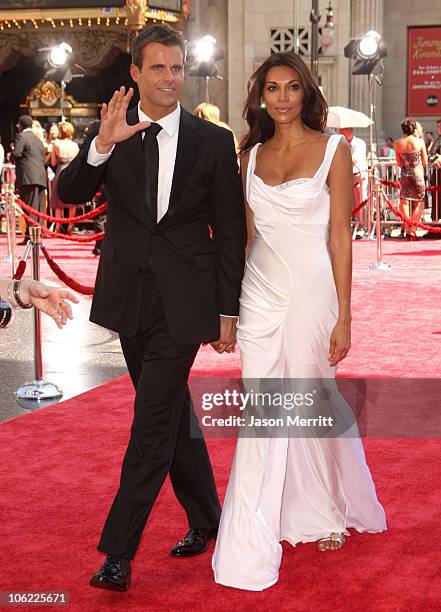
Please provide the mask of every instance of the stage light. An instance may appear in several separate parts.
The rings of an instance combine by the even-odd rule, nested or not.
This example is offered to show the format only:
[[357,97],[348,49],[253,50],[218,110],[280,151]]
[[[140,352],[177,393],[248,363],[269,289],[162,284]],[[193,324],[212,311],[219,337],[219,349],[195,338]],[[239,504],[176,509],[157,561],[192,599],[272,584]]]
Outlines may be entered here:
[[195,49],[195,59],[201,63],[205,63],[213,61],[216,51],[216,45],[217,41],[212,35],[206,35],[202,38],[196,42]]
[[50,65],[54,68],[60,68],[66,65],[67,62],[72,53],[72,47],[67,43],[63,42],[51,48],[48,55],[48,61]]
[[378,32],[371,30],[362,37],[353,39],[344,47],[344,56],[356,60],[352,70],[353,75],[371,74],[376,66],[387,54],[387,48],[381,36]]
[[372,59],[377,52],[379,48],[379,44],[381,37],[376,31],[370,31],[359,41],[358,46],[360,56],[365,59]]
[[190,42],[187,47],[188,52],[189,72],[190,76],[202,77],[205,78],[205,101],[209,102],[209,78],[214,77],[222,80],[219,67],[218,62],[224,58],[224,51],[218,44],[215,38],[210,35],[206,35],[194,42]]

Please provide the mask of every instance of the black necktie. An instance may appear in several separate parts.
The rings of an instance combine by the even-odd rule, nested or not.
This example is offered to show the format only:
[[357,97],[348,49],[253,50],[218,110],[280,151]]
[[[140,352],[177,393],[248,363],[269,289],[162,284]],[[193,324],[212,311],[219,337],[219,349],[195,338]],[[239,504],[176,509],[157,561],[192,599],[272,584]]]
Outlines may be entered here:
[[157,223],[158,211],[157,213],[158,187],[159,157],[159,149],[156,136],[161,131],[162,127],[156,123],[152,123],[150,127],[145,130],[144,143],[145,164],[146,172],[146,202],[152,214],[155,223]]

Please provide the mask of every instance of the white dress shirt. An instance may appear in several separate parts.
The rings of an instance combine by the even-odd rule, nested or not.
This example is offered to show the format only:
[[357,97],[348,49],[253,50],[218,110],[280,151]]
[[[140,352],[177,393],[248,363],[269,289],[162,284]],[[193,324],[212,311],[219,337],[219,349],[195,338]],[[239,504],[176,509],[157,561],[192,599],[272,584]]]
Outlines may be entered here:
[[[159,154],[158,189],[158,199],[157,206],[158,214],[157,221],[159,222],[168,210],[176,157],[181,109],[179,103],[176,109],[172,112],[159,120],[155,121],[146,115],[142,110],[139,102],[138,107],[138,115],[140,123],[146,121],[159,124],[162,128],[156,137],[158,142]],[[113,152],[114,146],[109,153],[103,154],[98,153],[96,149],[95,138],[92,142],[89,151],[87,161],[90,165],[97,166],[105,162]],[[144,138],[144,132],[142,132],[142,138]]]
[[355,162],[353,166],[353,173],[360,173],[362,174],[366,172],[368,168],[367,163],[367,150],[366,143],[360,138],[353,136],[350,145],[352,153],[352,157]]

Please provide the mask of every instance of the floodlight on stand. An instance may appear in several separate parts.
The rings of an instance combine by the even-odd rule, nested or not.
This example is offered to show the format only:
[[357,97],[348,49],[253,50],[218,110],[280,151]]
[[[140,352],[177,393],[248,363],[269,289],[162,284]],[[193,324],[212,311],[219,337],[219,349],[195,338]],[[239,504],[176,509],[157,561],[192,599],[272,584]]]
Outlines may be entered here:
[[62,42],[59,44],[54,46],[48,50],[47,60],[49,65],[53,68],[51,75],[50,71],[45,75],[55,80],[59,80],[61,85],[61,97],[60,101],[61,109],[61,120],[65,122],[66,118],[64,113],[65,99],[65,89],[66,85],[72,78],[72,73],[70,69],[72,62],[73,49],[67,42]]
[[51,48],[48,55],[48,61],[50,65],[54,68],[59,68],[65,66],[68,61],[68,59],[72,54],[73,51],[71,46],[67,43],[63,42]]
[[379,40],[381,40],[381,36],[376,32],[370,31],[359,41],[358,46],[360,56],[365,59],[373,59],[378,50],[379,46]]
[[205,78],[205,101],[209,102],[209,78],[212,77],[222,79],[217,62],[224,58],[224,51],[217,43],[216,39],[210,35],[205,35],[199,40],[188,45],[189,61],[190,66],[189,71],[189,76],[196,76]]
[[345,57],[356,60],[352,70],[352,75],[371,74],[378,62],[387,56],[387,48],[381,36],[378,32],[371,30],[362,37],[351,39],[344,49],[344,53]]
[[199,62],[204,63],[212,61],[214,57],[216,49],[216,39],[210,35],[206,35],[196,42],[195,50],[195,54],[196,58]]
[[[378,251],[377,262],[369,267],[374,270],[384,270],[389,269],[388,265],[381,261],[381,209],[380,202],[382,195],[379,183],[374,183],[372,175],[372,170],[374,158],[374,142],[375,104],[374,87],[375,81],[380,87],[383,82],[383,58],[387,56],[387,50],[386,45],[379,33],[371,29],[362,37],[351,39],[348,44],[344,47],[344,56],[355,61],[351,73],[353,75],[366,75],[368,87],[370,124],[369,127],[369,155],[368,160],[371,168],[371,172],[369,178],[369,192],[374,194],[374,201],[377,217],[376,222],[377,244]],[[378,149],[378,143],[376,143],[376,149]]]

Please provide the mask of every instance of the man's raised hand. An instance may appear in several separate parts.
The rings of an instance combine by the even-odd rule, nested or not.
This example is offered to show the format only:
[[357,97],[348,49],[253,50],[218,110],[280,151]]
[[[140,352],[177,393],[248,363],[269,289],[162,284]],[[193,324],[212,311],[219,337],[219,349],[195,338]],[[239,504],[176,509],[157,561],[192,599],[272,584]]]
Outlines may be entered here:
[[96,148],[98,153],[109,153],[115,144],[126,140],[139,131],[146,129],[150,126],[150,122],[140,122],[134,125],[128,125],[126,118],[127,109],[134,92],[131,86],[126,94],[125,86],[121,86],[119,90],[115,91],[111,99],[108,104],[103,103],[101,113],[101,123],[99,132],[96,141]]

